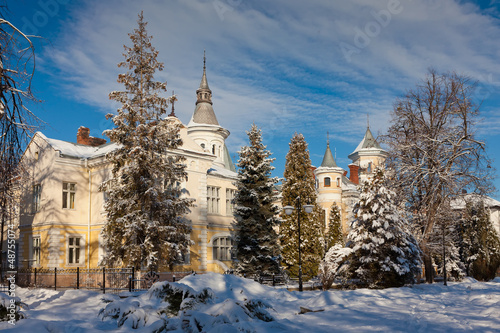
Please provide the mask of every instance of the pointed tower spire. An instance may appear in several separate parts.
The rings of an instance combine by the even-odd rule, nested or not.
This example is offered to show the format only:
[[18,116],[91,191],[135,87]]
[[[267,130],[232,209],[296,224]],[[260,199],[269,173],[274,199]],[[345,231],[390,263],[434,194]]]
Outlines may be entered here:
[[171,113],[167,116],[172,117],[176,117],[174,109],[175,100],[176,101],[178,100],[175,94],[174,95],[174,91],[172,91],[172,96],[170,97],[170,101],[172,105]]
[[192,118],[192,122],[199,124],[219,125],[212,106],[212,100],[211,102],[212,93],[208,85],[206,74],[206,55],[204,50],[203,65],[203,73],[200,85],[196,92],[197,96],[196,107]]
[[204,49],[203,66],[203,73],[201,82],[199,88],[200,89],[208,90],[211,93],[208,83],[206,75],[206,56],[205,51]]
[[337,167],[335,160],[333,157],[330,147],[329,142],[329,135],[327,131],[327,146],[322,163],[321,162],[321,167],[328,167],[333,168]]

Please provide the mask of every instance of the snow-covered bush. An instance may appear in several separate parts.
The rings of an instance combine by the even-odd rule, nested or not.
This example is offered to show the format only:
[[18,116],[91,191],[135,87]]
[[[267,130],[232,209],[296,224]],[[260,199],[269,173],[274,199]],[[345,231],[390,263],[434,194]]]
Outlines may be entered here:
[[189,332],[202,332],[209,331],[212,327],[217,327],[217,332],[235,331],[242,332],[258,332],[258,329],[252,329],[252,322],[257,321],[261,321],[268,322],[275,321],[274,317],[270,315],[267,310],[273,308],[267,302],[260,300],[255,300],[237,301],[233,299],[227,299],[220,303],[214,304],[201,311],[192,310],[183,312],[181,316],[182,326],[183,330]]
[[273,308],[265,301],[258,299],[245,299],[238,300],[230,298],[222,298],[217,301],[212,289],[206,288],[195,290],[191,287],[182,283],[157,282],[147,292],[137,297],[131,297],[123,299],[102,299],[107,303],[105,307],[101,309],[98,316],[103,320],[114,321],[118,327],[128,327],[134,329],[142,328],[151,332],[164,332],[174,330],[180,330],[190,332],[200,332],[211,331],[215,326],[218,332],[226,331],[225,328],[246,332],[258,332],[252,327],[261,325],[258,323],[275,321],[274,317],[267,311]]
[[119,328],[126,323],[129,326],[134,329],[160,319],[166,321],[170,318],[178,316],[180,311],[195,309],[198,304],[207,304],[212,302],[214,296],[210,289],[204,289],[200,292],[196,292],[191,288],[183,284],[164,282],[159,282],[154,284],[144,296],[145,299],[152,300],[152,304],[157,304],[154,308],[145,301],[143,303],[148,305],[141,307],[141,303],[142,298],[133,299],[117,300],[110,302],[103,308],[99,312],[98,316],[103,320],[107,318],[115,319]]
[[26,318],[26,315],[20,310],[29,308],[25,303],[21,302],[20,297],[10,297],[4,293],[0,293],[0,321],[16,321]]
[[344,247],[340,244],[336,244],[328,250],[324,258],[320,264],[319,271],[319,275],[322,285],[323,290],[328,290],[331,286],[338,275],[337,276],[338,269],[349,255],[352,253],[352,249]]
[[203,304],[212,303],[214,297],[213,293],[210,289],[206,288],[199,292],[194,291],[191,287],[179,283],[159,282],[153,285],[148,292],[149,297],[161,299],[166,305],[159,313],[164,313],[169,317],[177,316],[180,310],[181,311],[195,308],[196,305],[201,303]]

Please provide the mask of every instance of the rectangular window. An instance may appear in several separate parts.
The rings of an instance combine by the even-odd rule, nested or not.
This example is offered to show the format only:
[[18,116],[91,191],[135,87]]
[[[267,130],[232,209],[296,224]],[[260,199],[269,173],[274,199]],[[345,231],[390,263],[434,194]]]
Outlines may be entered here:
[[220,188],[218,187],[211,186],[207,186],[207,195],[208,213],[211,214],[217,214],[219,213],[220,193]]
[[38,266],[40,265],[41,253],[41,242],[40,237],[33,237],[32,242],[32,262],[34,266]]
[[234,202],[235,192],[237,192],[233,189],[226,189],[226,215],[228,216],[232,216],[234,211]]
[[80,258],[81,244],[82,242],[80,237],[69,237],[68,242],[68,263],[71,264],[79,264],[80,262]]
[[216,238],[213,242],[213,258],[216,260],[224,261],[228,261],[232,259],[235,259],[235,253],[233,247],[233,240],[229,237],[219,237],[221,238]]
[[63,197],[62,196],[63,203],[62,208],[65,209],[75,209],[76,184],[74,183],[69,183],[63,182],[63,193],[62,191]]
[[41,192],[41,185],[39,184],[35,184],[37,185],[33,185],[33,191],[32,195],[33,195],[32,209],[32,213],[34,213],[38,212],[40,208]]

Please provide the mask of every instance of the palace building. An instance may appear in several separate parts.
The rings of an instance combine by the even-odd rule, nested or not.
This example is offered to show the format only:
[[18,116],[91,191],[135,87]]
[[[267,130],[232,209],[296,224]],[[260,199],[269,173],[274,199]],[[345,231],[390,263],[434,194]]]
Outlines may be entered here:
[[[89,129],[81,126],[77,134],[77,143],[72,143],[50,138],[39,132],[34,135],[23,156],[22,161],[28,168],[30,175],[22,198],[19,225],[18,255],[20,267],[67,268],[74,267],[95,268],[104,253],[100,233],[106,218],[104,207],[107,193],[98,191],[99,185],[111,175],[111,166],[106,159],[106,154],[116,148],[116,144],[89,136]],[[237,174],[225,143],[230,132],[219,124],[212,105],[212,92],[208,86],[205,63],[200,85],[196,92],[197,98],[194,112],[188,124],[184,125],[175,116],[173,107],[168,119],[181,124],[180,136],[184,144],[172,153],[184,156],[188,178],[183,184],[185,195],[196,200],[187,218],[192,222],[191,239],[194,243],[184,257],[184,263],[174,268],[179,271],[223,272],[229,269],[234,254],[231,227],[233,219],[233,202],[236,188],[234,184]]]
[[[116,143],[89,136],[89,129],[82,126],[78,130],[76,143],[49,138],[37,131],[23,155],[22,162],[29,169],[29,178],[22,196],[19,224],[18,255],[20,267],[67,268],[75,267],[95,268],[104,254],[101,233],[106,217],[104,206],[107,193],[98,191],[100,184],[111,176],[111,167],[105,155],[117,147]],[[208,88],[205,61],[200,85],[196,92],[197,98],[194,112],[188,124],[184,125],[175,115],[172,104],[172,112],[167,119],[181,125],[180,135],[183,145],[171,153],[184,155],[188,179],[181,185],[185,190],[183,195],[195,199],[195,205],[187,217],[192,223],[191,239],[193,244],[183,258],[184,262],[175,267],[175,271],[224,272],[231,268],[235,253],[232,235],[233,215],[233,199],[235,195],[237,174],[225,143],[230,132],[219,124],[212,103],[212,91]],[[314,170],[318,194],[318,203],[323,209],[326,228],[331,206],[335,204],[340,208],[345,233],[352,214],[352,208],[359,195],[357,187],[360,181],[367,180],[376,166],[383,165],[387,154],[379,145],[368,128],[364,137],[354,152],[349,155],[353,163],[349,165],[350,175],[336,164],[328,143],[321,165]]]

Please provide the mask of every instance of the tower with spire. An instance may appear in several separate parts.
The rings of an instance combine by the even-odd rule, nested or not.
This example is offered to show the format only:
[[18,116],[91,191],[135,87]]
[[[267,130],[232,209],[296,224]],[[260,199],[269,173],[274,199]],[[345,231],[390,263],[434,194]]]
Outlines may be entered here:
[[329,214],[331,206],[335,203],[340,209],[342,206],[342,197],[343,179],[345,172],[341,167],[337,166],[330,147],[329,136],[327,139],[327,144],[324,156],[321,165],[314,170],[316,181],[318,195],[317,202],[324,211],[325,213],[325,227],[328,220],[329,220]]
[[367,180],[369,180],[374,171],[377,166],[383,166],[388,155],[388,153],[383,149],[381,147],[374,137],[371,131],[368,123],[364,137],[356,148],[348,157],[353,162],[349,165],[350,171],[350,178],[353,183],[361,183]]
[[197,99],[195,105],[195,109],[190,121],[187,126],[188,134],[202,149],[216,156],[214,164],[230,170],[235,171],[234,166],[230,158],[229,153],[225,144],[225,139],[229,136],[230,132],[226,129],[220,126],[215,114],[212,101],[212,92],[209,87],[206,72],[206,57],[204,50],[203,67],[203,72],[199,88],[196,91]]

